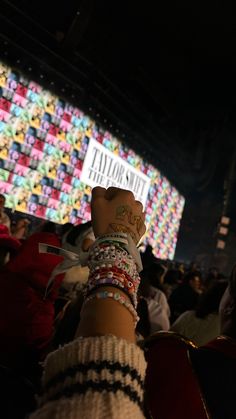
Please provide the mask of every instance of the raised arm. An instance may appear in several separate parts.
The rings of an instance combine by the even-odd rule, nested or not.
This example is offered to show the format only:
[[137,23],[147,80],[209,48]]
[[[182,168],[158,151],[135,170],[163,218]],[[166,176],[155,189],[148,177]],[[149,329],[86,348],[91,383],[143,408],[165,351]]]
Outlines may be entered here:
[[98,187],[93,190],[92,199],[92,222],[96,240],[89,253],[89,264],[90,272],[87,288],[76,339],[71,343],[49,355],[46,361],[43,383],[44,387],[44,393],[41,399],[41,407],[31,418],[40,418],[61,419],[65,417],[70,418],[120,418],[124,416],[128,418],[143,418],[143,384],[146,366],[143,353],[135,344],[135,327],[137,320],[136,308],[137,304],[137,291],[139,283],[138,266],[140,267],[139,255],[135,246],[145,232],[144,217],[142,210],[142,204],[134,200],[133,193],[115,188],[106,189]]

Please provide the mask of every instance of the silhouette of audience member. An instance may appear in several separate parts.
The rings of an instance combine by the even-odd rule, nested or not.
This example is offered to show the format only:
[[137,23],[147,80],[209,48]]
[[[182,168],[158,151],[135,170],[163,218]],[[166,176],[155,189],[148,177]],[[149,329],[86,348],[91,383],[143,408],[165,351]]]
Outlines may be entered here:
[[201,296],[196,310],[187,311],[180,315],[171,327],[171,330],[180,334],[191,340],[198,345],[204,345],[215,338],[220,334],[220,324],[219,307],[220,301],[227,286],[227,281],[220,281],[215,283]]
[[153,249],[151,245],[149,243],[146,247],[145,252],[142,253],[141,256],[144,269],[149,266],[156,261],[156,259],[153,253]]
[[170,309],[165,295],[163,291],[158,288],[151,285],[152,282],[157,285],[161,283],[163,279],[160,279],[160,271],[163,275],[162,269],[160,270],[158,264],[153,264],[142,271],[140,275],[141,279],[139,290],[140,295],[145,299],[147,303],[150,325],[150,334],[162,330],[168,331],[170,326],[169,320],[170,314]]
[[183,313],[188,310],[194,310],[198,302],[201,291],[201,283],[200,274],[197,272],[189,272],[184,278],[183,283],[176,288],[171,294],[169,299],[169,303],[171,311],[171,324]]

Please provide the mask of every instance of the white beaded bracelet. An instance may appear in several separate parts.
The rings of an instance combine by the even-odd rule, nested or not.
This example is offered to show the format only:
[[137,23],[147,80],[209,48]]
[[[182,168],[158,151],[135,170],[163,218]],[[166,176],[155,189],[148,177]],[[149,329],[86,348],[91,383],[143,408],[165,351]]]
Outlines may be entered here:
[[140,254],[134,242],[129,234],[123,233],[108,233],[110,234],[105,234],[97,238],[94,244],[91,248],[90,250],[92,250],[93,246],[95,246],[101,243],[108,242],[112,241],[114,245],[116,243],[119,245],[131,255],[134,260],[137,267],[138,272],[141,272],[143,268],[141,259]]
[[122,295],[118,292],[112,292],[104,290],[104,291],[97,292],[88,296],[85,300],[83,304],[82,309],[83,310],[84,305],[88,302],[96,298],[97,299],[104,299],[111,298],[118,302],[128,309],[129,311],[132,315],[134,319],[135,324],[135,328],[139,320],[139,318],[136,311],[131,303]]

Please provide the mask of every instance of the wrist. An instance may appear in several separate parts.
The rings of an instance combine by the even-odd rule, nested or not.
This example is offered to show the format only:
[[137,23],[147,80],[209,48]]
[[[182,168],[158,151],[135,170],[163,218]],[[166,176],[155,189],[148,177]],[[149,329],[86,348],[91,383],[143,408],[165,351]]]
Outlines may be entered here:
[[89,296],[87,296],[82,306],[81,313],[83,315],[87,313],[90,314],[95,312],[90,308],[95,304],[97,308],[103,305],[105,301],[109,301],[110,309],[115,310],[119,308],[119,311],[124,309],[129,316],[133,319],[134,324],[135,328],[139,319],[138,315],[129,298],[126,293],[119,289],[117,289],[112,286],[103,286],[98,289],[94,290]]

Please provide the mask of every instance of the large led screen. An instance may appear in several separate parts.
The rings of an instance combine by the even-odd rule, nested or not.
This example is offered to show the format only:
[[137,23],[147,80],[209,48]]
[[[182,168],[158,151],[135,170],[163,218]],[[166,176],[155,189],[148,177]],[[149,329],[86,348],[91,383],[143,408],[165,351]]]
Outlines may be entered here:
[[90,219],[90,209],[91,187],[98,183],[106,187],[113,185],[131,189],[137,198],[143,202],[146,212],[147,231],[145,241],[151,244],[157,257],[173,259],[174,255],[178,231],[185,200],[160,172],[124,144],[86,115],[78,108],[51,93],[38,84],[26,78],[18,72],[5,65],[0,63],[0,192],[5,194],[7,208],[30,214],[59,223],[70,222],[76,224]]

